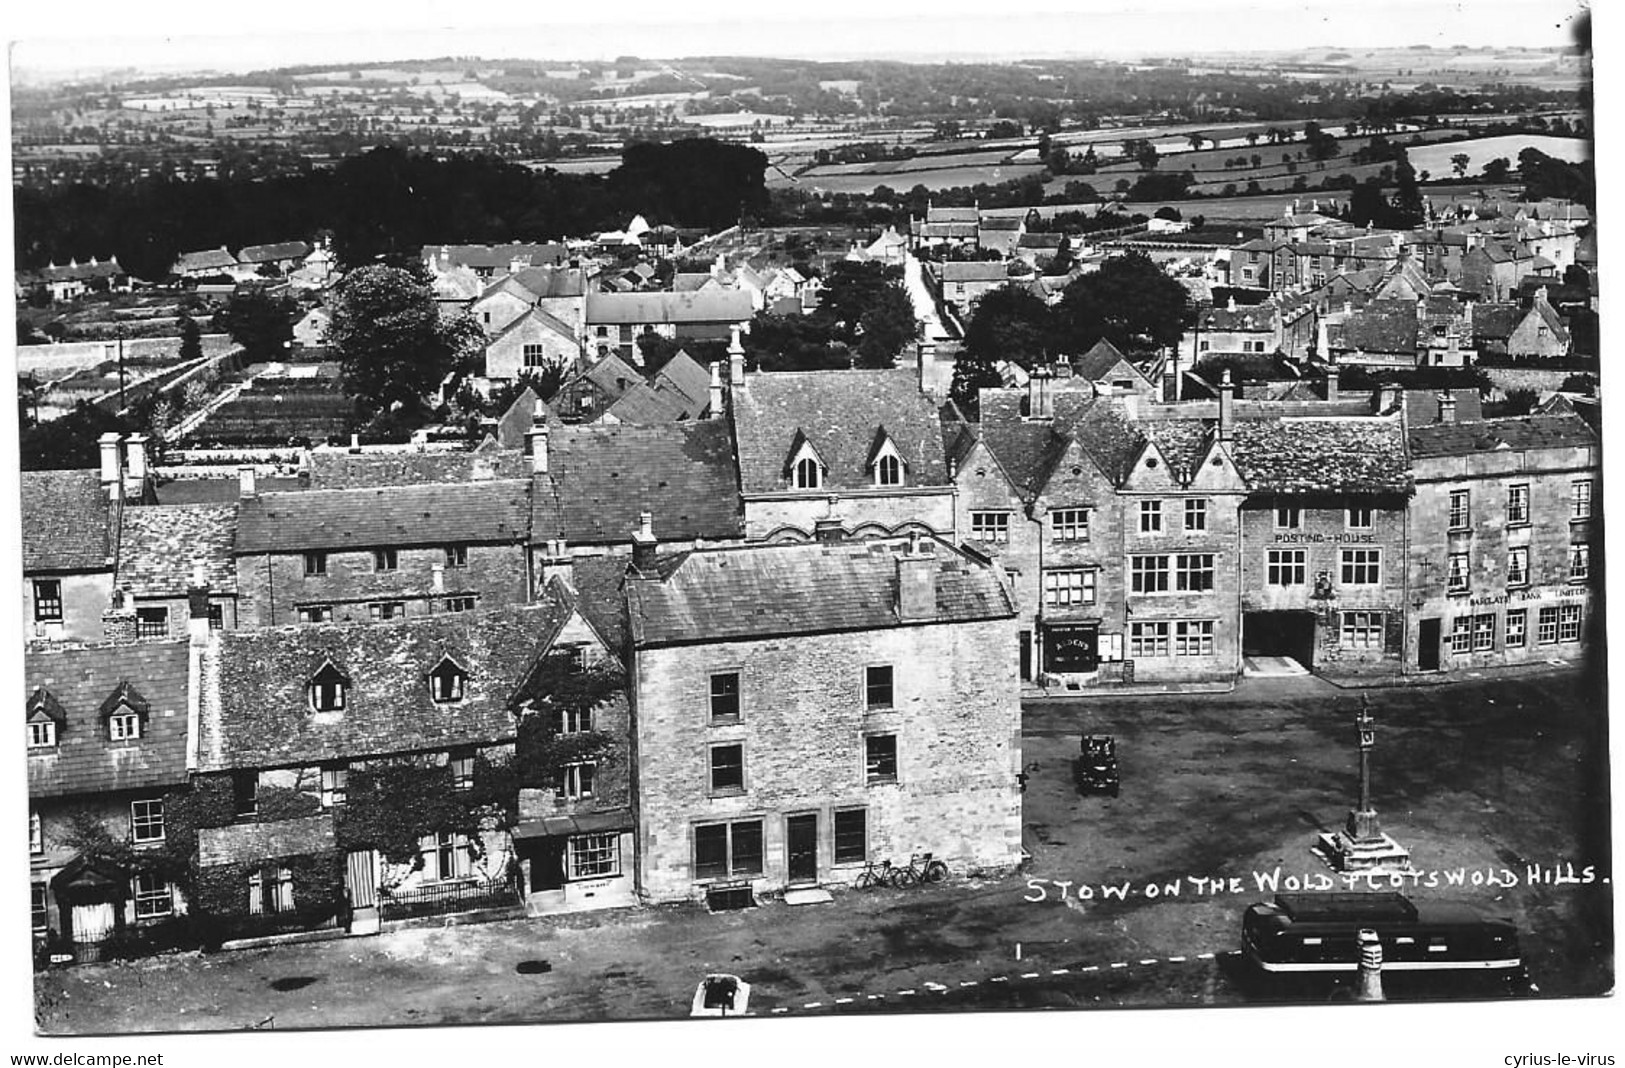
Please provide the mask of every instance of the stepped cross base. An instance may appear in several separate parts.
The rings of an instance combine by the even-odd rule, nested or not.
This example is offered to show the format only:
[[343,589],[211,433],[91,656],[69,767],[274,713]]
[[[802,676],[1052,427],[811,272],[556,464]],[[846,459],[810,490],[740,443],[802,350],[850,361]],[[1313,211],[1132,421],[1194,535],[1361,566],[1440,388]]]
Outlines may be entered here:
[[1404,872],[1412,869],[1409,851],[1381,830],[1374,809],[1351,810],[1345,829],[1336,832],[1320,834],[1312,850],[1334,870],[1350,872]]

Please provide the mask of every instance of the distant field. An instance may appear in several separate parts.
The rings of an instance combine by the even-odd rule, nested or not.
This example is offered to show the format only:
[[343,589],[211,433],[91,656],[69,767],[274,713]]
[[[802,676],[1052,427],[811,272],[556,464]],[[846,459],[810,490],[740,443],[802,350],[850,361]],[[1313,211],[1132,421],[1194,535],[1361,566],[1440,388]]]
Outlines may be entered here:
[[965,167],[927,170],[888,174],[861,174],[824,177],[802,176],[793,183],[786,179],[778,179],[767,182],[770,187],[794,185],[814,192],[849,193],[869,192],[881,185],[886,185],[898,191],[906,191],[919,184],[933,190],[980,184],[997,184],[1040,173],[1045,168],[1036,164],[1012,164],[1008,165]]
[[551,169],[561,173],[588,174],[606,173],[618,167],[621,161],[619,156],[560,160],[546,160],[529,162],[525,165],[537,170]]
[[1590,143],[1586,139],[1519,134],[1476,139],[1443,145],[1424,146],[1408,152],[1411,163],[1418,171],[1426,169],[1437,175],[1452,173],[1451,156],[1461,153],[1469,155],[1468,174],[1481,174],[1483,164],[1497,158],[1506,158],[1516,167],[1518,154],[1522,149],[1532,147],[1551,157],[1574,163],[1590,158]]
[[846,164],[831,164],[813,168],[800,176],[803,180],[863,174],[878,176],[950,169],[1001,166],[1010,153],[1006,151],[953,154]]

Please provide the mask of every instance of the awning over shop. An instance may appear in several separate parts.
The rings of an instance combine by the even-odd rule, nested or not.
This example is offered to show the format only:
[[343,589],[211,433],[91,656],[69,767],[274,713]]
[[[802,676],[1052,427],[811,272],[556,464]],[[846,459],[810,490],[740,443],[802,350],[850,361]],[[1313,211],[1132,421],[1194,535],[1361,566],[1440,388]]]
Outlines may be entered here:
[[512,837],[517,840],[547,837],[557,837],[633,829],[632,812],[628,809],[616,809],[607,811],[572,815],[551,816],[533,820],[522,821],[512,832]]

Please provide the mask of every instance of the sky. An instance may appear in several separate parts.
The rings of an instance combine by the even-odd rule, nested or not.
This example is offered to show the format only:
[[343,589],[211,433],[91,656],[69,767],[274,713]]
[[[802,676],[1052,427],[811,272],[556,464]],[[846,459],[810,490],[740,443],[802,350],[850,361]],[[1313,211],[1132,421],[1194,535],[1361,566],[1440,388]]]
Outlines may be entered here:
[[790,7],[716,5],[700,16],[679,5],[633,0],[615,5],[611,23],[597,5],[538,6],[536,15],[517,21],[509,5],[460,6],[411,0],[386,6],[298,0],[236,8],[202,0],[170,0],[153,5],[123,5],[104,0],[82,0],[69,24],[49,5],[17,5],[4,24],[14,66],[22,76],[133,66],[155,72],[208,69],[230,72],[297,64],[420,58],[455,55],[490,58],[603,59],[625,54],[653,58],[725,54],[825,58],[872,56],[904,59],[999,58],[1077,54],[1185,54],[1205,51],[1283,49],[1320,45],[1366,47],[1429,44],[1560,46],[1570,43],[1568,25],[1585,0],[1374,0],[1368,3],[1318,0],[1255,0],[1241,5],[1181,0],[1023,0],[1014,11],[992,0],[894,0],[890,3],[824,0],[813,16]]

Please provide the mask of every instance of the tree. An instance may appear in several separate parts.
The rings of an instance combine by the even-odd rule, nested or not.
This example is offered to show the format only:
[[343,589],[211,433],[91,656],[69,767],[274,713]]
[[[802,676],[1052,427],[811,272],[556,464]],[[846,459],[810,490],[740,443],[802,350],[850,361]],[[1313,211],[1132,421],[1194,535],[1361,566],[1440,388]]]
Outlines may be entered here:
[[272,295],[262,288],[254,287],[235,291],[225,307],[216,317],[216,321],[244,351],[249,362],[265,362],[285,359],[293,338],[293,326],[298,310],[297,303],[287,294]]
[[188,315],[182,314],[180,322],[180,345],[178,353],[179,359],[184,362],[197,359],[203,357],[203,351],[201,343],[201,331],[195,320]]
[[965,330],[963,354],[992,366],[997,360],[1010,359],[1027,369],[1047,361],[1053,351],[1054,329],[1052,312],[1043,300],[1022,285],[1006,284],[984,294],[977,302]]
[[81,400],[71,412],[56,419],[23,428],[18,443],[21,470],[79,469],[96,467],[99,462],[99,436],[109,432],[124,434],[135,429],[105,410]]
[[642,367],[646,375],[653,376],[681,349],[680,344],[674,339],[650,331],[644,333],[637,338],[636,344],[642,359]]
[[956,359],[950,387],[950,396],[969,420],[975,421],[979,419],[978,390],[986,388],[999,388],[1004,384],[992,360],[982,356],[973,356],[967,351],[960,354]]
[[383,266],[369,266],[350,271],[336,289],[328,332],[329,345],[339,355],[345,384],[366,415],[387,411],[422,412],[425,400],[453,372],[466,370],[483,343],[483,333],[469,316],[442,322],[432,289],[414,272]]
[[1451,156],[1450,159],[1453,171],[1458,178],[1462,178],[1466,176],[1468,166],[1470,162],[1470,156],[1465,153],[1458,153]]
[[1189,308],[1187,290],[1142,253],[1131,253],[1106,260],[1096,272],[1082,276],[1066,287],[1056,311],[1058,350],[1070,353],[1082,353],[1103,338],[1128,355],[1143,354],[1179,343]]
[[1509,180],[1511,169],[1511,161],[1504,157],[1498,157],[1486,163],[1482,169],[1482,178],[1487,183],[1503,183]]

